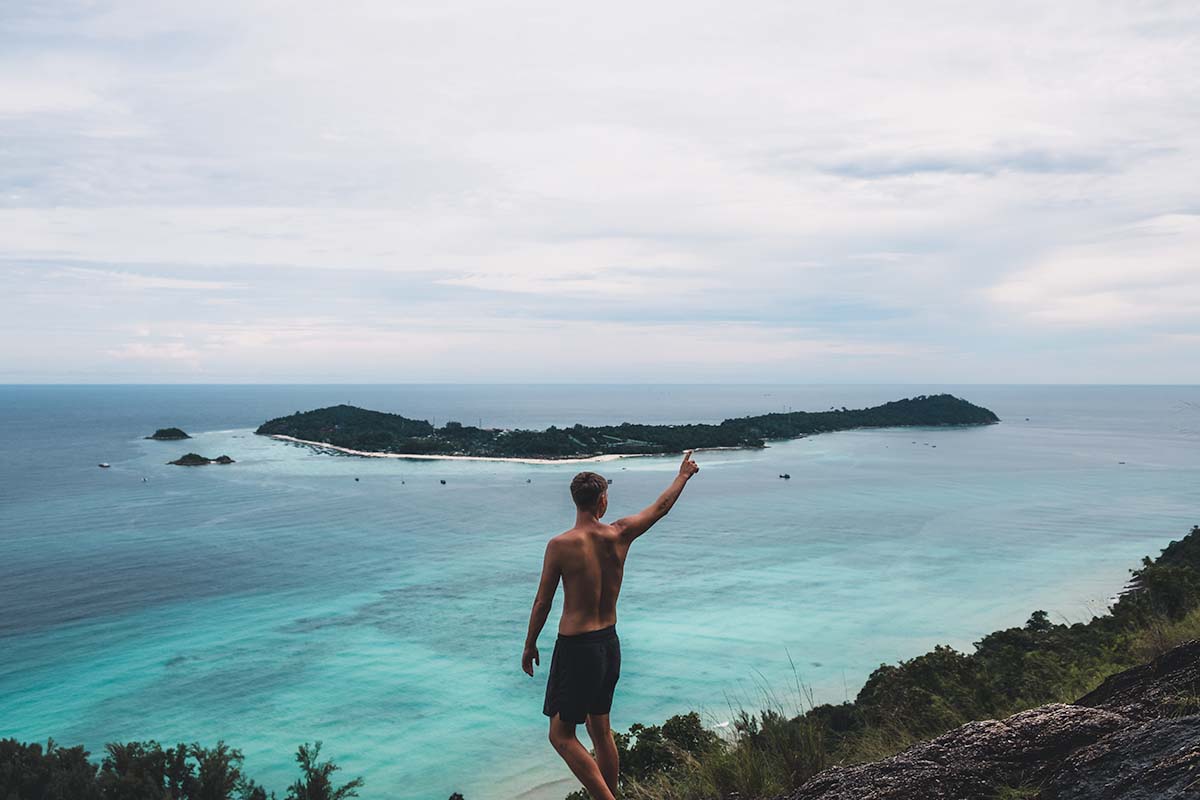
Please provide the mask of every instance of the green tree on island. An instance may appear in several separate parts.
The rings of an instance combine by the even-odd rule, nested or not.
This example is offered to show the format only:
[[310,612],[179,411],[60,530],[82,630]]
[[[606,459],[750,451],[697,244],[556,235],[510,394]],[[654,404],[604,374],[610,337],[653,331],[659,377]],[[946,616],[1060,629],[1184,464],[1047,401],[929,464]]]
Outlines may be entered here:
[[260,435],[279,436],[354,450],[419,455],[461,455],[509,458],[568,458],[601,455],[674,454],[697,448],[763,448],[769,440],[782,440],[826,432],[864,428],[901,427],[939,427],[994,424],[1000,420],[993,412],[947,393],[899,400],[867,409],[775,413],[727,419],[718,424],[645,425],[625,422],[618,425],[557,427],[552,425],[543,431],[488,429],[451,422],[437,429],[427,421],[343,405],[302,412],[264,422],[255,432]]

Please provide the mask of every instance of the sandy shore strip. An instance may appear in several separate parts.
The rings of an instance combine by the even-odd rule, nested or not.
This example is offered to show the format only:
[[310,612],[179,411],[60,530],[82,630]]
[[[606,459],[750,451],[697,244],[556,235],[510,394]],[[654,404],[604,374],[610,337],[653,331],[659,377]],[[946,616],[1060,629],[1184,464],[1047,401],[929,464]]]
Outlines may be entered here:
[[549,465],[562,464],[607,462],[627,458],[662,456],[664,454],[607,454],[581,458],[564,458],[560,459],[505,457],[491,457],[456,455],[414,454],[404,454],[363,451],[278,434],[270,438],[363,457],[414,460],[439,460],[493,462],[503,462],[527,464],[545,464]]

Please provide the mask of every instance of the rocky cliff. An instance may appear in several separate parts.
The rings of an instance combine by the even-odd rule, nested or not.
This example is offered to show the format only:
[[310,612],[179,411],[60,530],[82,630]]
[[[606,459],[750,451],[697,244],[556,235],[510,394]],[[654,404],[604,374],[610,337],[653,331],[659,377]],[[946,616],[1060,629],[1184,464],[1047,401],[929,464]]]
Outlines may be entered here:
[[789,800],[983,800],[1005,796],[1044,800],[1168,800],[1172,798],[1200,798],[1200,640],[1178,646],[1148,664],[1110,676],[1102,685],[1073,704],[1051,703],[1003,719],[973,722],[878,762],[824,771],[785,798]]

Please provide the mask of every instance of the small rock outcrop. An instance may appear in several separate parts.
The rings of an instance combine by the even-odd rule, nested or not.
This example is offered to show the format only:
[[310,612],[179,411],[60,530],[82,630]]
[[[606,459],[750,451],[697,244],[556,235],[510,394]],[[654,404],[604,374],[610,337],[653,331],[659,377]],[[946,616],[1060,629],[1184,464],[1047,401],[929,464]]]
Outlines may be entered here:
[[151,440],[169,441],[182,440],[192,438],[181,429],[176,427],[157,429],[153,435],[144,438]]
[[957,800],[992,797],[999,785],[1022,785],[1037,778],[1046,765],[1059,762],[1075,750],[1119,729],[1127,720],[1108,711],[1063,704],[1051,704],[1016,714],[1002,721],[993,720],[973,722],[879,762],[846,768],[835,768],[817,775],[794,794],[790,800],[910,800]]
[[1037,800],[1163,800],[1200,797],[1200,640],[1182,644],[1150,663],[1115,675],[1074,704],[1051,704],[1021,712],[1002,720],[975,721],[877,763],[825,770],[788,796],[787,800],[959,800],[993,798],[1002,787],[1035,787]]
[[1196,704],[1200,699],[1200,640],[1176,647],[1150,663],[1110,676],[1098,687],[1077,701],[1077,705],[1109,709],[1135,720],[1148,720],[1169,716],[1176,717],[1200,711]]
[[222,455],[216,458],[208,458],[195,453],[189,453],[176,460],[167,462],[169,465],[190,466],[199,466],[211,464],[231,464],[236,462],[227,455]]
[[1176,719],[1157,719],[1117,731],[1073,753],[1061,764],[1042,789],[1038,800],[1092,800],[1100,798],[1118,800],[1166,800],[1170,798],[1200,798],[1200,714]]

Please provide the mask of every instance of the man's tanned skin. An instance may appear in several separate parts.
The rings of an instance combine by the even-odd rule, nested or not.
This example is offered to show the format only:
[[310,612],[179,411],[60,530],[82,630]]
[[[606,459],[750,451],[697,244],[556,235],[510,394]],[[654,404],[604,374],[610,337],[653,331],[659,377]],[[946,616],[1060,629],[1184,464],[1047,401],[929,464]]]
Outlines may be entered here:
[[[610,525],[600,521],[607,509],[607,491],[602,491],[592,508],[578,507],[574,527],[550,540],[546,548],[542,573],[532,609],[522,660],[522,669],[531,677],[534,673],[534,664],[540,665],[537,638],[546,623],[560,579],[563,584],[564,604],[558,628],[559,636],[572,636],[601,630],[616,624],[616,605],[621,586],[625,561],[631,543],[670,511],[688,481],[699,470],[690,450],[685,453],[678,475],[654,503],[639,513],[619,519]],[[615,800],[618,783],[618,757],[609,722],[609,714],[586,714],[586,725],[596,753],[594,760],[575,736],[575,723],[564,720],[557,713],[550,719],[549,737],[553,746],[595,800]]]

